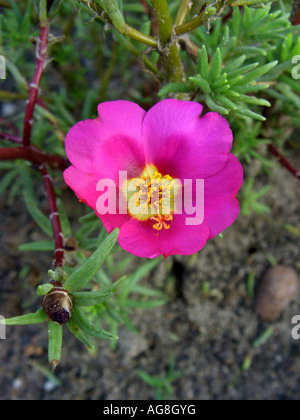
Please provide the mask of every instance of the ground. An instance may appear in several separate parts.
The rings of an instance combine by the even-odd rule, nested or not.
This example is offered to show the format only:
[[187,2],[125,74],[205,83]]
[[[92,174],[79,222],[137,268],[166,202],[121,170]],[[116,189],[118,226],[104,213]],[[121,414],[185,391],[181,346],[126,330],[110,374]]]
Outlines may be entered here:
[[[149,310],[136,310],[132,321],[140,332],[137,336],[122,327],[117,350],[111,351],[108,341],[99,341],[99,352],[94,356],[66,330],[61,364],[56,371],[57,385],[47,376],[47,329],[45,325],[21,327],[7,327],[7,340],[0,340],[0,399],[76,400],[151,400],[155,398],[155,390],[139,377],[138,372],[142,370],[152,375],[166,374],[173,357],[175,361],[175,371],[181,373],[173,383],[173,400],[290,399],[295,400],[299,398],[300,375],[300,342],[292,339],[291,332],[293,315],[300,314],[299,298],[295,298],[279,319],[273,323],[261,321],[254,311],[254,301],[247,291],[247,281],[249,273],[255,272],[255,286],[259,284],[265,271],[272,263],[282,264],[293,268],[300,274],[299,236],[285,230],[282,226],[287,223],[300,228],[300,195],[299,182],[283,168],[277,166],[270,180],[264,175],[259,175],[257,189],[267,182],[271,182],[271,188],[262,201],[271,207],[272,212],[264,215],[240,216],[234,225],[225,231],[223,237],[212,240],[194,257],[175,257],[171,260],[176,281],[176,291],[170,292],[170,301],[162,307]],[[36,228],[27,213],[21,200],[9,204],[3,196],[0,206],[1,215],[0,224],[1,235],[0,242],[0,314],[9,317],[37,309],[39,301],[35,294],[36,285],[43,281],[52,259],[51,254],[21,253],[17,246],[37,238]],[[163,284],[166,278],[165,262],[163,261],[144,284]],[[270,325],[275,329],[268,341],[255,349],[252,345]],[[259,168],[253,167],[246,169],[246,176],[255,174]],[[203,283],[209,285],[209,293],[205,293]],[[71,200],[70,209],[73,205],[72,194],[65,196]],[[251,366],[244,367],[247,360],[252,360]],[[30,266],[30,272],[21,269],[25,266]],[[300,159],[293,161],[300,168]]]

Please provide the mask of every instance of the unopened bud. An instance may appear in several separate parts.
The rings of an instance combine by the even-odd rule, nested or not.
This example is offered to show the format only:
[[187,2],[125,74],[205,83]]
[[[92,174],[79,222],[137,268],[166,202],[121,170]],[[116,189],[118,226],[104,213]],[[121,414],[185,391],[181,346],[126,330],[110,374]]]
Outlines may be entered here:
[[43,297],[41,304],[42,307],[49,319],[59,324],[63,324],[68,322],[70,318],[72,309],[73,307],[73,303],[71,297],[67,291],[63,287],[59,286],[55,286],[50,292]]

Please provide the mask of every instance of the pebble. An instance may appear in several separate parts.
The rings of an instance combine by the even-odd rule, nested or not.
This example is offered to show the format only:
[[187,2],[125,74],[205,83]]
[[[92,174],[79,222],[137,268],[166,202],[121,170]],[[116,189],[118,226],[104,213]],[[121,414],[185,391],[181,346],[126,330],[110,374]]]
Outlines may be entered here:
[[267,270],[257,291],[255,309],[260,318],[266,321],[272,321],[277,320],[284,310],[290,303],[294,297],[299,293],[299,285],[298,276],[295,270],[289,267],[281,266],[276,266]]

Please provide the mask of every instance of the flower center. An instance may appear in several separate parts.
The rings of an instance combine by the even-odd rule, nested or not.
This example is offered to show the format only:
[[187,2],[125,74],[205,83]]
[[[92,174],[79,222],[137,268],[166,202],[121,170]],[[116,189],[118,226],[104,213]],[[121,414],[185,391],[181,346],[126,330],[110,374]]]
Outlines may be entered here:
[[168,175],[163,175],[152,165],[146,167],[140,178],[134,178],[128,181],[128,196],[129,194],[128,208],[131,215],[141,220],[152,220],[154,229],[159,231],[163,229],[170,229],[170,223],[173,219],[172,213],[174,212],[174,199],[176,187],[176,180]]

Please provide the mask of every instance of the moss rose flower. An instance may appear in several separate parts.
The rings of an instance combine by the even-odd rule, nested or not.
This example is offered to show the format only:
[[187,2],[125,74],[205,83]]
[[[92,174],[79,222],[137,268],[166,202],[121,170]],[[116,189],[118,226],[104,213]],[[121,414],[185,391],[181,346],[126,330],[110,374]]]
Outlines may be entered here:
[[[187,255],[193,254],[203,248],[207,241],[222,232],[234,222],[240,210],[236,196],[242,184],[243,172],[241,165],[234,155],[230,153],[233,137],[232,132],[227,121],[215,111],[201,116],[203,106],[195,102],[167,99],[158,103],[147,112],[136,104],[128,101],[113,101],[99,104],[97,118],[78,122],[69,132],[66,138],[66,153],[72,165],[64,173],[65,181],[76,194],[80,200],[92,208],[101,220],[109,233],[116,227],[120,227],[119,242],[121,247],[132,254],[142,257],[154,258],[163,254],[165,257],[176,254]],[[109,180],[117,187],[110,190],[115,202],[112,206],[117,211],[99,211],[99,197],[107,197],[107,190],[101,190],[98,183],[102,180]],[[203,214],[199,224],[191,219],[191,209],[197,208],[193,191],[199,191],[199,186],[203,189],[200,201],[203,205]],[[183,203],[187,204],[189,197],[194,197],[188,208]],[[132,193],[132,186],[136,186],[136,191]],[[143,210],[135,213],[135,207]],[[126,175],[125,182],[120,175]],[[126,207],[124,212],[124,196]]]

